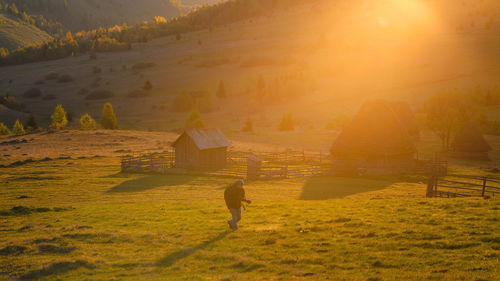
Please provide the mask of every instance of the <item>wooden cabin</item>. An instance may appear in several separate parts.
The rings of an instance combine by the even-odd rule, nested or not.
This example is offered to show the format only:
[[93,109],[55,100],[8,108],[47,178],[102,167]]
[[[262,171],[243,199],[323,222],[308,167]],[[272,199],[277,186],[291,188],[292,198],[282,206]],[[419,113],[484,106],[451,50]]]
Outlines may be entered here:
[[217,170],[226,168],[227,150],[230,145],[229,140],[224,136],[220,130],[216,129],[191,129],[182,133],[172,145],[175,150],[175,167],[180,168],[196,170]]
[[333,158],[334,168],[338,173],[354,173],[363,172],[380,174],[399,172],[409,168],[415,165],[415,157],[416,149],[412,139],[408,134],[408,130],[395,113],[392,104],[386,101],[380,100],[375,101],[366,102],[354,118],[343,130],[332,145],[331,152]]

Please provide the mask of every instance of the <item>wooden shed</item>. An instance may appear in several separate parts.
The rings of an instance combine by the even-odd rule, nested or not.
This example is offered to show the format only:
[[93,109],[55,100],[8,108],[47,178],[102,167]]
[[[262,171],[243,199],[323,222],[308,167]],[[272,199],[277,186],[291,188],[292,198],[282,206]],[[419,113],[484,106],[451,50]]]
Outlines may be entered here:
[[220,130],[216,129],[191,129],[182,133],[172,145],[175,150],[175,167],[180,168],[199,170],[216,170],[226,168],[227,149],[230,145],[229,140],[224,136]]

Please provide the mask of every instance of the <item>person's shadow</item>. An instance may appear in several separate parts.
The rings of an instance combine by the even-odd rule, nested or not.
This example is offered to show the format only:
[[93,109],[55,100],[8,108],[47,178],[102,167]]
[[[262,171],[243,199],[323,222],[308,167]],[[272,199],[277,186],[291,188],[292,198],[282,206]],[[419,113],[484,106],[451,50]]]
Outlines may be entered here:
[[198,251],[205,248],[210,245],[222,239],[233,231],[228,230],[221,233],[213,239],[206,241],[194,247],[186,248],[179,250],[168,255],[162,258],[157,262],[157,266],[166,267],[172,266],[174,264],[178,261],[192,255]]

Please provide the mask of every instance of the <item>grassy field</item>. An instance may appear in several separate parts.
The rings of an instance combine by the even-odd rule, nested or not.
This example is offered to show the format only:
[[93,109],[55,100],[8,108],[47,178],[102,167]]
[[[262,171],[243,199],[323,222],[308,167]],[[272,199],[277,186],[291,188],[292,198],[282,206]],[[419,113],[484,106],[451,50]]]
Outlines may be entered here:
[[201,176],[166,176],[121,174],[116,157],[93,157],[55,160],[0,169],[0,279],[43,280],[173,280],[250,280],[263,279],[280,280],[303,279],[366,280],[498,280],[500,249],[499,201],[495,199],[425,199],[425,184],[419,184],[424,178],[409,176],[387,176],[356,178],[331,177],[293,180],[249,182],[246,187],[248,197],[254,201],[244,213],[240,229],[232,233],[227,226],[228,213],[223,202],[223,188],[233,179]]

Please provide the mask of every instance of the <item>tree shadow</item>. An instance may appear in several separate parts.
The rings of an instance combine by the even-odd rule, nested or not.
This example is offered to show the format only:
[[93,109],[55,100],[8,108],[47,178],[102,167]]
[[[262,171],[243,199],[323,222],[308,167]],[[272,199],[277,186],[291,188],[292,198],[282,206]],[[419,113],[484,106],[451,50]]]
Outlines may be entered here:
[[383,189],[391,185],[395,182],[394,180],[379,178],[333,177],[314,177],[307,180],[302,189],[302,192],[299,198],[301,200],[322,200],[338,198],[343,198],[350,195],[361,193],[374,191]]
[[113,187],[107,191],[107,193],[130,192],[139,192],[148,190],[163,186],[175,186],[185,184],[193,180],[195,177],[191,176],[181,175],[149,175],[141,178],[125,181]]
[[180,260],[188,257],[192,255],[198,251],[205,248],[210,245],[222,239],[228,235],[232,231],[228,230],[221,233],[217,236],[194,247],[186,248],[179,250],[168,255],[162,258],[157,262],[157,266],[163,267],[167,267],[171,266]]

